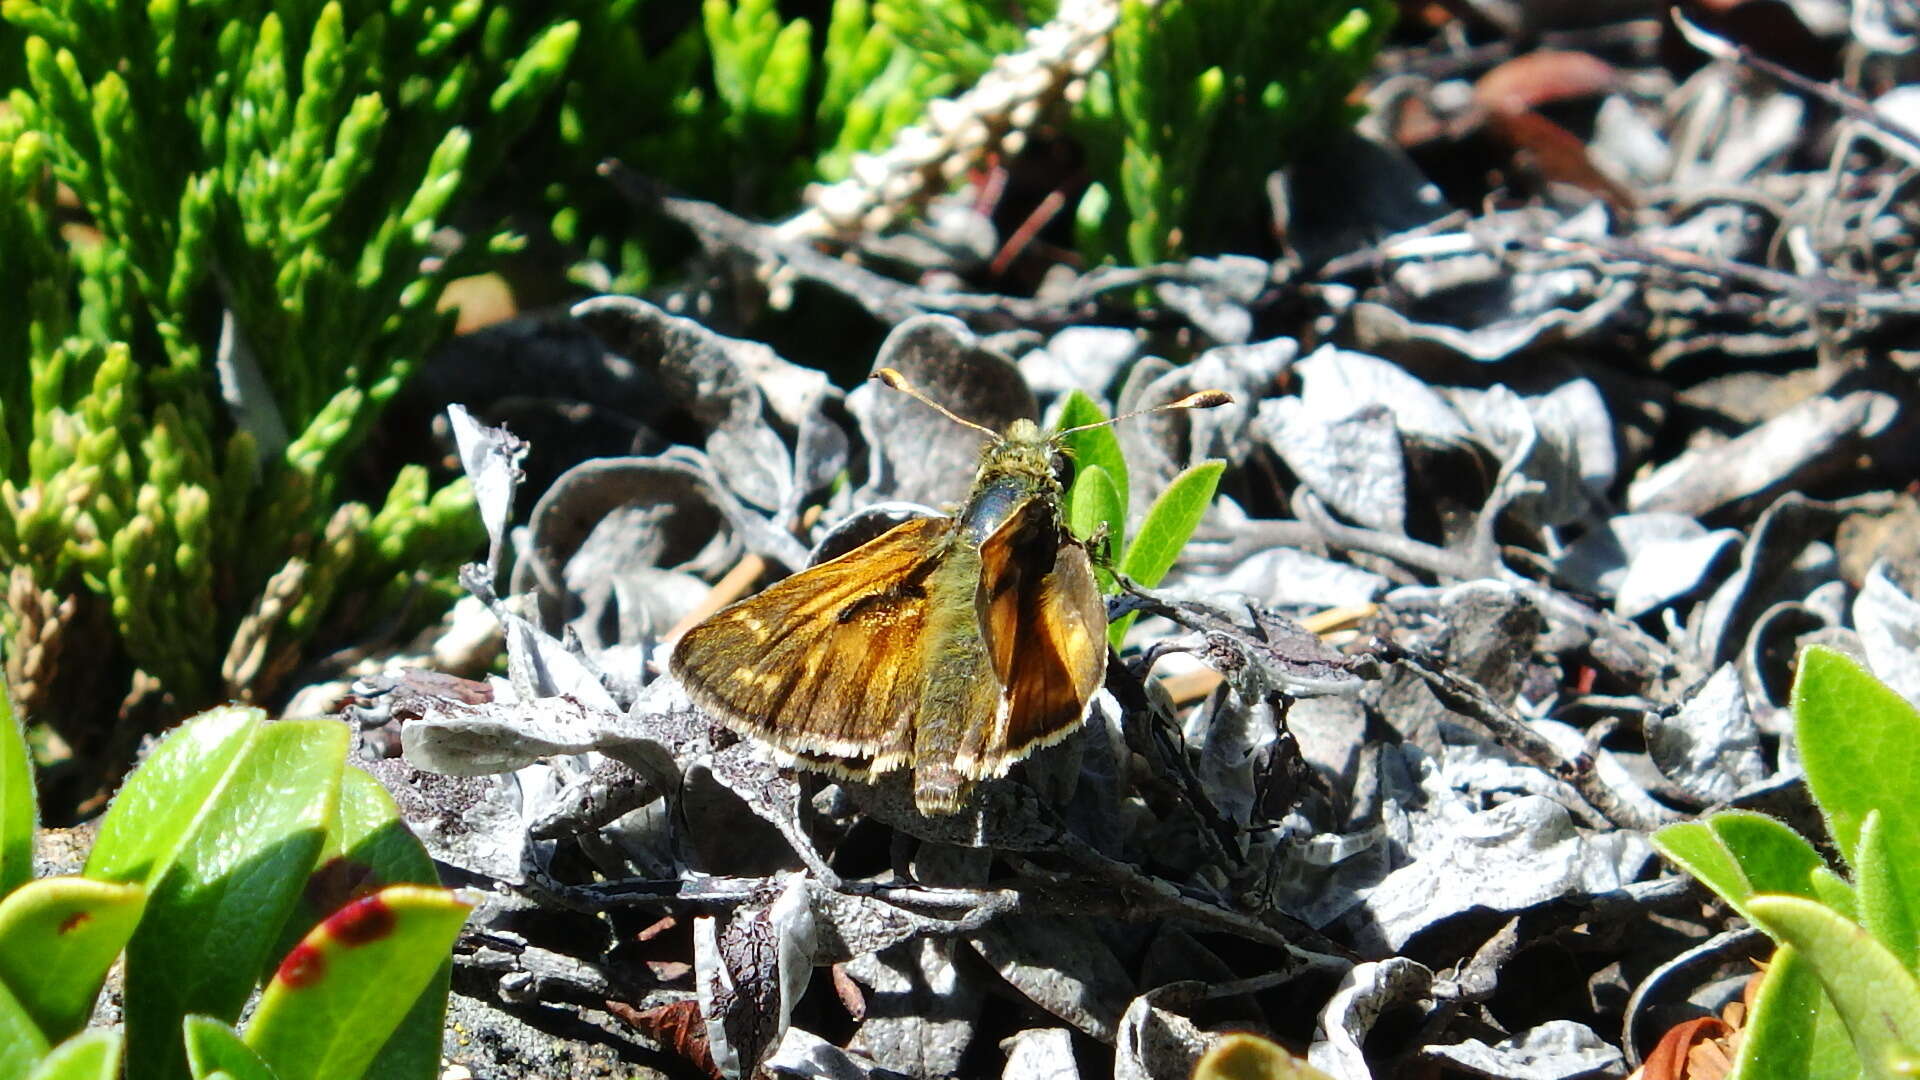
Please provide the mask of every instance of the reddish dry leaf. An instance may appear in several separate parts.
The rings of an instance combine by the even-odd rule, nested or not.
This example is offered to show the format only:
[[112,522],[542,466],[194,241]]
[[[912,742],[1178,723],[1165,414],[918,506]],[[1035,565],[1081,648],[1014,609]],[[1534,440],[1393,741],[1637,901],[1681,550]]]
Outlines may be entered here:
[[1520,111],[1509,113],[1493,112],[1489,117],[1489,127],[1515,149],[1517,158],[1548,179],[1576,186],[1606,200],[1617,209],[1628,211],[1636,205],[1633,196],[1622,186],[1597,168],[1588,156],[1585,145],[1563,127],[1534,112]]
[[1746,1019],[1761,980],[1756,976],[1748,980],[1741,1000],[1728,1003],[1719,1017],[1707,1016],[1680,1023],[1668,1030],[1629,1080],[1723,1080],[1731,1073]]
[[1484,74],[1475,84],[1474,97],[1477,104],[1496,114],[1527,111],[1545,104],[1596,97],[1606,93],[1617,84],[1617,73],[1611,65],[1587,53],[1571,51],[1537,50],[1501,63]]
[[636,1010],[623,1002],[609,1001],[605,1003],[609,1012],[650,1037],[665,1049],[680,1056],[709,1076],[721,1080],[721,1076],[712,1058],[705,1029],[705,1023],[697,1001],[687,1000],[647,1010]]
[[847,972],[844,964],[836,963],[830,967],[831,980],[836,995],[851,1018],[857,1022],[863,1020],[866,1014],[866,1003],[863,989]]
[[1695,1074],[1691,1064],[1692,1052],[1696,1045],[1724,1038],[1732,1034],[1732,1029],[1718,1017],[1704,1016],[1678,1024],[1668,1030],[1634,1075],[1635,1080],[1719,1080],[1708,1074]]
[[640,931],[636,936],[635,941],[645,942],[678,926],[678,921],[672,914],[662,917]]

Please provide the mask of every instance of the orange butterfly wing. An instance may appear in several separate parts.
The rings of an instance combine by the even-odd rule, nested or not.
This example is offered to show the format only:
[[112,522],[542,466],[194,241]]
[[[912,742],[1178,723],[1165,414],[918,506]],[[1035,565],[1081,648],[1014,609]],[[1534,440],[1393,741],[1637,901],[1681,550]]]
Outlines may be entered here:
[[670,668],[694,701],[730,727],[793,753],[816,757],[819,764],[858,775],[882,772],[908,764],[914,722],[926,676],[923,641],[929,608],[926,584],[954,522],[946,517],[909,520],[851,552],[800,572],[726,608],[686,632],[671,657]]
[[977,601],[982,631],[994,674],[1002,685],[1001,703],[992,725],[962,753],[962,768],[975,777],[998,775],[1032,749],[1059,741],[1078,727],[1103,679],[1106,656],[1106,611],[1086,551],[1059,525],[1052,502],[1035,497],[1022,504],[981,544],[981,578]]

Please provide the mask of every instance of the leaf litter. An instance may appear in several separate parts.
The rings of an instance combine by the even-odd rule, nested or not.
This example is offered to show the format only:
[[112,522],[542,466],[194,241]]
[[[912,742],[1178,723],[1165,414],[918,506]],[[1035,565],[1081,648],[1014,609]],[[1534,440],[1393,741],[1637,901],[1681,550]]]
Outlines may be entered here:
[[[371,766],[450,875],[492,888],[455,958],[463,994],[581,1042],[615,1048],[631,1066],[787,1076],[1184,1077],[1220,1031],[1255,1029],[1339,1078],[1625,1076],[1669,1027],[1734,1001],[1755,950],[1730,913],[1658,860],[1645,836],[1658,825],[1721,807],[1809,818],[1785,711],[1791,661],[1800,644],[1833,643],[1865,657],[1891,686],[1920,696],[1920,535],[1912,367],[1902,343],[1919,320],[1905,91],[1850,96],[1778,75],[1786,37],[1722,26],[1670,29],[1629,15],[1608,27],[1559,25],[1546,5],[1474,5],[1508,33],[1461,52],[1437,40],[1382,54],[1366,120],[1267,185],[1281,247],[1272,259],[1236,256],[1075,273],[1063,267],[1032,297],[936,291],[880,277],[702,203],[653,194],[648,206],[692,227],[743,303],[834,293],[877,328],[870,366],[895,368],[962,416],[1000,428],[1014,417],[1044,418],[1073,390],[1127,411],[1219,386],[1237,405],[1215,413],[1142,418],[1118,429],[1135,518],[1178,471],[1209,457],[1228,463],[1222,493],[1164,586],[1112,598],[1142,619],[1076,736],[979,788],[977,804],[953,819],[915,812],[904,772],[868,784],[785,770],[761,748],[711,724],[662,671],[674,631],[714,604],[833,555],[964,493],[979,437],[865,381],[847,393],[773,349],[676,310],[619,296],[586,301],[571,319],[493,331],[464,356],[499,356],[498,334],[523,332],[573,357],[571,371],[617,371],[637,437],[631,451],[569,460],[455,415],[495,552],[468,587],[504,630],[508,674],[474,682],[405,669],[361,679],[348,711]],[[1855,5],[1852,42],[1827,26],[1792,40],[1885,66],[1916,46],[1898,5]],[[522,466],[552,478],[511,523]],[[433,366],[455,398],[460,344]],[[1115,318],[1115,297],[1149,304],[1151,319]]]

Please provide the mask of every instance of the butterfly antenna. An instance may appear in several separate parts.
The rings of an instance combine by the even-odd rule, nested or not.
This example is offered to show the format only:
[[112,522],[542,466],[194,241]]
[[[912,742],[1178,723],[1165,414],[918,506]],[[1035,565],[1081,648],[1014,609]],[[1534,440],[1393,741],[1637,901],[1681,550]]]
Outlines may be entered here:
[[906,394],[931,408],[952,421],[984,433],[990,437],[998,438],[999,434],[989,427],[964,419],[925,395],[910,383],[904,375],[895,369],[883,367],[875,371],[871,377],[891,388]]
[[1064,429],[1055,433],[1055,437],[1106,426],[1143,415],[1168,411],[1192,409],[1209,409],[1232,403],[1235,399],[1228,393],[1217,388],[1195,392],[1172,402],[1149,408],[1126,413],[1100,421]]

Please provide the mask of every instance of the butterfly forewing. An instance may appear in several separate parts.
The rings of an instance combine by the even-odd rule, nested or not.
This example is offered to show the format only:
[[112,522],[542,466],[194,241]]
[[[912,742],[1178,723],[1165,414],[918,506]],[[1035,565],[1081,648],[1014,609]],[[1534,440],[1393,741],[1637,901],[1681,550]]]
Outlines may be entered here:
[[969,772],[978,776],[996,775],[1031,749],[1057,741],[1078,727],[1104,675],[1106,612],[1085,549],[1061,529],[1048,502],[1035,498],[1019,508],[981,545],[980,625],[995,676],[1002,688],[995,720],[984,731]]
[[939,548],[954,524],[948,518],[925,518],[904,523],[854,551],[790,577],[723,610],[685,633],[672,656],[671,667],[694,701],[733,728],[792,752],[830,758],[869,759],[872,772],[898,766],[909,752],[913,717],[919,706],[925,666],[913,660],[922,650],[929,609],[925,581],[936,565]]

